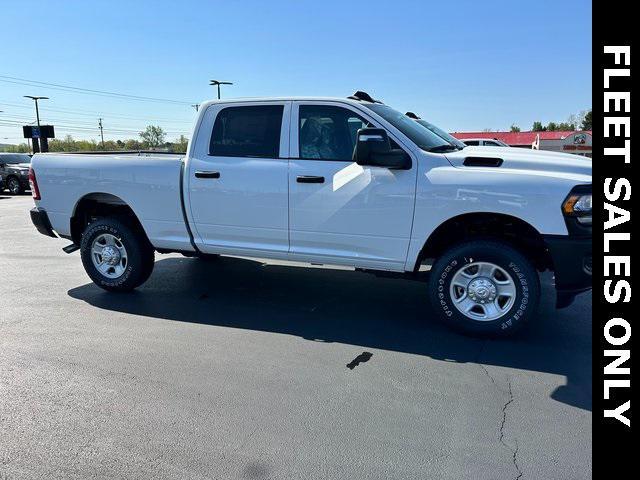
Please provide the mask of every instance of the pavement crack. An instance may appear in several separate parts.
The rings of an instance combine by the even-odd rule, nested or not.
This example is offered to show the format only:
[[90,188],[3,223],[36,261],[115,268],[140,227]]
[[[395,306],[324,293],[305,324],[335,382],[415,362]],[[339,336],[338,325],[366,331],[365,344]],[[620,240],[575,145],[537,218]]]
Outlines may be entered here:
[[486,346],[489,341],[485,340],[482,344],[476,356],[476,362],[497,390],[508,396],[507,400],[502,407],[502,417],[499,430],[499,441],[512,455],[512,461],[517,473],[515,480],[519,480],[524,475],[518,463],[517,455],[519,450],[517,439],[514,438],[515,448],[511,447],[505,440],[505,428],[507,421],[507,411],[510,405],[514,402],[514,398],[511,379],[507,383],[508,388],[507,391],[500,387],[485,365],[480,360]]
[[504,405],[502,409],[502,419],[500,427],[500,434],[499,439],[501,444],[512,453],[512,462],[518,473],[518,474],[515,478],[516,480],[520,479],[524,475],[518,463],[517,456],[519,448],[518,444],[517,439],[514,439],[515,447],[516,448],[512,448],[504,439],[505,435],[504,429],[507,421],[507,411],[509,406],[514,400],[511,381],[509,379],[508,384],[508,400]]

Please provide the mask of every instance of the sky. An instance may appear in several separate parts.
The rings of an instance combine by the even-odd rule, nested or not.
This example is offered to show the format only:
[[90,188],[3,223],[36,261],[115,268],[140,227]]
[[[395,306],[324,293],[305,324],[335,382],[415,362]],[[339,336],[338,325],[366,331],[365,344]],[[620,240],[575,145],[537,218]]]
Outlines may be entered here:
[[[591,108],[591,2],[582,0],[521,2],[515,1],[331,1],[130,1],[111,0],[107,2],[36,0],[0,0],[0,143],[23,142],[21,126],[35,121],[33,102],[22,95],[43,95],[51,98],[40,103],[42,124],[55,124],[57,138],[70,133],[74,138],[99,139],[98,118],[103,117],[105,139],[132,138],[149,123],[162,126],[169,141],[181,134],[189,135],[196,112],[190,105],[215,97],[208,80],[213,78],[235,82],[223,90],[223,97],[288,96],[347,96],[360,89],[402,112],[410,110],[449,131],[507,130],[513,123],[527,131],[534,121],[565,121],[569,115]],[[32,83],[40,82],[170,100],[165,102],[85,94]]]

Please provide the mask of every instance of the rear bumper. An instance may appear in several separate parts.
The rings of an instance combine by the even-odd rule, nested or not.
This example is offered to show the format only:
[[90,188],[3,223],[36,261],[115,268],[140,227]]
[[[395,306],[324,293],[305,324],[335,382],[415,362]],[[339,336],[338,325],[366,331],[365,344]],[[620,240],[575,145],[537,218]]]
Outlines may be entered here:
[[577,294],[584,292],[592,288],[592,237],[554,236],[545,236],[544,239],[552,258],[554,268],[557,297],[556,308],[563,308],[570,305]]
[[37,230],[42,234],[50,237],[57,238],[57,236],[53,230],[47,214],[45,210],[38,207],[34,207],[34,208],[30,210],[30,214],[32,222]]

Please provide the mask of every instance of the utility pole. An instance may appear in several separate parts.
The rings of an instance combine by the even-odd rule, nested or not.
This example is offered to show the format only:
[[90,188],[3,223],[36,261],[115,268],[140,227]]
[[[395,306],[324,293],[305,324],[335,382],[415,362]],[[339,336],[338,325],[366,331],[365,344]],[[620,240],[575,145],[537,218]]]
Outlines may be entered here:
[[[38,153],[35,150],[45,152],[48,150],[48,143],[46,139],[38,139],[38,141],[33,137],[33,149],[34,153]],[[49,97],[39,96],[33,96],[25,95],[24,98],[28,98],[34,100],[35,104],[36,113],[36,117],[38,129],[40,129],[40,120],[39,115],[38,100],[42,100],[49,99]]]
[[98,124],[100,131],[102,148],[104,151],[104,142],[103,129],[102,118],[99,118]]
[[220,85],[233,85],[233,82],[214,80],[210,80],[210,85],[213,86],[217,86],[217,91],[218,99],[222,98],[221,97],[221,94]]

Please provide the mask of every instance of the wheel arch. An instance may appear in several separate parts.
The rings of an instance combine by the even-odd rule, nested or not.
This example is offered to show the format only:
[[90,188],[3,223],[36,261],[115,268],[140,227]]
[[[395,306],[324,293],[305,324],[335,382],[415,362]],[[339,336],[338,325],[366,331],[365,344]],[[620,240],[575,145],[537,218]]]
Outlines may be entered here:
[[71,237],[74,243],[80,245],[82,234],[86,227],[88,225],[97,218],[108,217],[117,217],[124,218],[137,230],[145,236],[149,240],[139,218],[130,205],[123,199],[113,194],[102,192],[92,192],[81,197],[75,204],[70,220],[70,227]]
[[535,268],[541,271],[548,269],[553,269],[553,264],[542,234],[531,224],[519,218],[507,214],[487,212],[473,212],[459,215],[448,219],[442,223],[429,235],[419,253],[414,269],[419,269],[421,263],[428,259],[436,258],[446,250],[454,245],[474,238],[481,239],[493,239],[505,241],[525,255],[530,258]]

